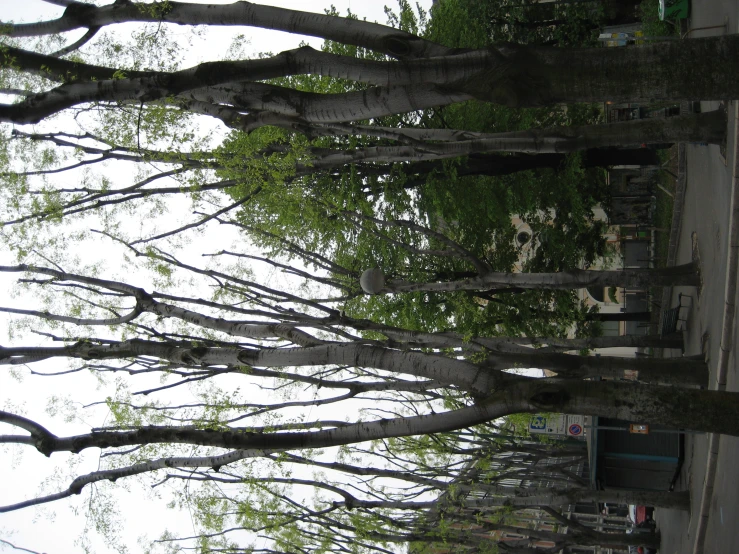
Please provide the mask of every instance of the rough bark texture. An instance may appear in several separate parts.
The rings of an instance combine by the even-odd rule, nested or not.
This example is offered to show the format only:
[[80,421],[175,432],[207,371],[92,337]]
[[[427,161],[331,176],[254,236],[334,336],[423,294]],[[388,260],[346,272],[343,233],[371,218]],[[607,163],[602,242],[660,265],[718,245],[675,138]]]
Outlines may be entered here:
[[[739,393],[650,385],[613,381],[580,381],[561,379],[548,379],[535,382],[525,382],[505,387],[505,401],[513,411],[528,412],[547,412],[592,415],[674,428],[739,435]],[[488,401],[495,402],[500,398],[496,392]]]
[[[475,406],[442,413],[362,422],[328,430],[301,432],[262,433],[240,428],[226,430],[196,429],[189,427],[147,426],[132,431],[102,430],[79,436],[58,437],[40,426],[24,426],[31,434],[31,441],[38,450],[47,455],[59,451],[78,452],[87,448],[107,448],[158,443],[191,444],[262,452],[277,452],[294,449],[330,447],[378,439],[449,431],[488,421],[513,413],[548,412],[593,415],[675,428],[739,435],[739,393],[644,385],[613,381],[582,381],[551,378],[541,379],[511,377],[511,384],[501,388]],[[5,412],[0,412],[0,420],[19,425],[16,420],[8,421]]]
[[529,488],[515,489],[511,487],[490,487],[490,491],[485,485],[476,486],[460,486],[460,490],[467,490],[474,491],[483,490],[499,496],[491,496],[487,498],[469,499],[464,500],[465,507],[503,506],[556,506],[572,504],[579,502],[589,502],[643,505],[671,509],[688,510],[690,506],[689,491],[676,492],[624,490],[617,489],[611,490],[594,490],[582,488],[572,488],[564,489],[555,487],[550,489]]
[[725,110],[717,110],[709,112],[696,114],[686,114],[674,117],[646,119],[576,127],[572,126],[530,130],[501,134],[511,138],[510,148],[517,144],[515,151],[536,153],[555,152],[563,153],[619,146],[637,147],[644,144],[680,142],[684,141],[703,142],[718,144],[725,140],[727,119]]
[[142,7],[140,3],[117,1],[104,6],[97,7],[76,2],[68,7],[61,18],[45,22],[25,24],[3,25],[2,35],[17,37],[59,33],[83,27],[91,28],[126,22],[136,22],[173,23],[182,25],[251,26],[325,38],[348,44],[362,46],[400,58],[445,55],[450,49],[402,31],[366,21],[342,19],[320,13],[305,12],[241,1],[225,5],[197,4],[169,1],[160,5]]
[[529,354],[522,353],[508,354],[495,354],[490,357],[491,363],[500,368],[519,367],[530,367],[545,368],[569,378],[601,377],[615,379],[624,378],[626,371],[638,371],[638,379],[643,382],[690,386],[708,386],[708,367],[704,361],[688,358],[641,358],[580,356],[568,354],[540,352],[534,349]]
[[726,36],[654,43],[632,48],[563,49],[510,45],[491,49],[499,58],[498,67],[458,85],[480,99],[512,106],[538,106],[556,103],[609,101],[616,102],[634,102],[655,100],[720,100],[736,98],[739,94],[739,34]]
[[[560,169],[566,161],[566,154],[522,154],[508,155],[486,154],[472,154],[466,158],[456,170],[457,176],[472,176],[476,175],[499,176],[512,174],[520,171],[542,169]],[[658,165],[660,161],[656,151],[651,149],[625,149],[608,148],[587,150],[583,154],[583,167],[607,167],[615,165],[634,165],[641,166]],[[418,178],[412,179],[405,187],[409,188],[425,184],[424,178],[430,173],[443,171],[445,165],[440,161],[413,162],[404,167],[404,174]],[[378,167],[374,166],[362,171],[362,175],[387,175],[393,170],[392,166]]]
[[467,290],[489,290],[496,287],[516,287],[530,289],[536,288],[551,289],[574,289],[594,286],[603,287],[617,287],[643,289],[655,286],[681,285],[686,286],[698,286],[700,282],[698,263],[690,263],[669,268],[649,269],[625,269],[617,271],[597,271],[574,269],[556,273],[487,273],[477,277],[457,281],[424,283],[388,283],[382,293],[417,292],[421,291],[432,292],[445,292]]

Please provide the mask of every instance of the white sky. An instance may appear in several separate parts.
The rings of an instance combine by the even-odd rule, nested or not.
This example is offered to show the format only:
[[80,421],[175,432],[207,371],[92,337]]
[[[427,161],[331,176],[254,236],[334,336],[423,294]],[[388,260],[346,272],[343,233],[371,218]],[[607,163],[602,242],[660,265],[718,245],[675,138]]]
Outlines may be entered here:
[[[78,405],[105,397],[105,392],[96,389],[95,381],[89,376],[45,378],[26,375],[21,382],[11,377],[5,365],[0,374],[0,408],[21,413],[46,425],[57,434],[87,432],[89,428],[103,425],[106,414],[102,411],[84,426],[73,422],[65,425],[61,416],[52,418],[45,412],[51,396],[67,397]],[[84,532],[85,520],[73,512],[89,498],[89,491],[84,491],[80,498],[55,503],[44,508],[26,510],[0,515],[0,537],[21,547],[51,554],[76,552],[75,540]],[[98,455],[97,451],[86,451],[83,455],[71,456],[55,453],[50,461],[31,448],[12,447],[0,450],[0,505],[18,501],[36,493],[39,484],[46,479],[62,478],[56,490],[67,487],[70,474],[77,475],[97,469]],[[118,503],[124,518],[121,531],[132,553],[143,551],[136,541],[141,535],[155,537],[166,527],[187,534],[192,533],[193,527],[187,514],[167,510],[163,502],[151,501],[149,488],[131,481],[119,485],[118,489],[130,488],[130,493],[115,494],[114,501]],[[250,39],[252,52],[267,51],[277,52],[297,46],[301,40],[307,40],[317,48],[321,40],[294,36],[278,32],[244,28],[232,29],[219,28],[187,55],[194,64],[225,52],[235,34],[242,33]],[[383,7],[386,2],[379,0],[275,0],[265,3],[289,8],[320,12],[331,3],[343,14],[348,9],[359,16],[382,23],[387,22]],[[61,13],[63,8],[36,0],[0,0],[0,17],[4,20],[31,21],[53,17]],[[95,533],[90,533],[94,552],[109,552]],[[8,345],[9,341],[1,325],[0,344]],[[0,543],[0,552],[17,552],[8,546]],[[431,0],[420,0],[425,10],[431,6]],[[69,462],[79,465],[69,469]],[[208,3],[227,3],[214,0]],[[2,426],[5,433],[10,427]]]

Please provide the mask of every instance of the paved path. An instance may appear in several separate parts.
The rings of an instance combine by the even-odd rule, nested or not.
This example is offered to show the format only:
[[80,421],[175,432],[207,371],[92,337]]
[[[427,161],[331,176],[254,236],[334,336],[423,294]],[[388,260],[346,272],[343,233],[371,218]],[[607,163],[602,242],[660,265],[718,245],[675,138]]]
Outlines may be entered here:
[[[737,126],[737,107],[735,101],[727,104],[728,122],[726,160],[720,155],[718,147],[691,145],[686,146],[687,166],[687,186],[677,253],[677,264],[691,261],[695,243],[700,257],[704,282],[701,291],[675,288],[671,305],[676,303],[679,291],[693,295],[693,305],[690,310],[688,330],[685,334],[687,354],[699,354],[704,346],[711,371],[711,389],[717,388],[718,367],[721,362],[722,331],[728,320],[736,317],[733,291],[725,298],[729,262],[730,216],[733,186],[739,186],[735,178],[735,167],[738,163],[736,138]],[[739,437],[720,437],[715,460],[709,461],[709,435],[687,435],[685,442],[686,461],[676,488],[691,491],[691,513],[658,509],[656,518],[663,535],[661,554],[739,554]],[[693,0],[690,27],[694,37],[738,32],[739,0]],[[736,326],[725,344],[734,343],[723,362],[726,367],[726,390],[739,391],[735,354],[739,337]],[[704,111],[718,107],[717,103],[704,102],[701,106]],[[705,475],[712,465],[715,470],[715,477]],[[725,24],[725,28],[699,29],[699,28]],[[736,281],[734,273],[730,281]],[[701,504],[705,495],[707,502]],[[667,355],[680,355],[672,352]]]

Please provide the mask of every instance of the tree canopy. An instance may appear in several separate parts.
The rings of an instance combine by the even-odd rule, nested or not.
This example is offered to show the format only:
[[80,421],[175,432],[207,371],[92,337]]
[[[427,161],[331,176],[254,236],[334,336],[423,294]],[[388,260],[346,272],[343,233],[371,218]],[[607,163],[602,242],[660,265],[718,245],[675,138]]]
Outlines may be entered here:
[[[450,541],[472,551],[541,552],[535,543],[630,545],[639,539],[625,535],[605,537],[562,514],[568,503],[596,500],[572,468],[583,454],[513,435],[515,413],[563,412],[736,434],[736,395],[692,388],[708,380],[702,359],[654,360],[586,356],[588,349],[617,346],[680,346],[675,337],[601,337],[585,324],[570,338],[571,324],[587,319],[574,291],[594,283],[610,286],[700,283],[697,264],[661,271],[596,271],[587,269],[607,252],[592,207],[606,198],[602,167],[654,156],[639,146],[684,140],[720,142],[726,133],[724,112],[686,115],[668,120],[603,124],[596,101],[643,98],[722,98],[736,93],[736,36],[618,50],[592,48],[583,6],[543,14],[524,4],[509,14],[496,2],[442,1],[429,20],[402,1],[389,27],[328,13],[313,14],[243,2],[213,6],[194,3],[118,1],[104,5],[55,0],[65,11],[47,22],[1,25],[0,103],[3,243],[11,256],[0,269],[17,282],[21,303],[8,299],[0,310],[13,316],[10,344],[0,348],[0,364],[35,378],[68,380],[90,372],[104,390],[84,409],[58,397],[54,409],[84,423],[86,409],[105,414],[105,421],[68,434],[9,405],[0,412],[1,442],[50,455],[100,449],[99,468],[66,473],[27,499],[4,499],[4,513],[89,494],[88,513],[113,548],[126,551],[107,493],[135,476],[194,515],[194,536],[164,533],[151,549],[241,552],[392,552]],[[230,52],[205,61],[182,60],[186,43],[173,29],[197,24],[208,29],[255,26],[321,37],[326,45],[246,57],[238,38]],[[510,220],[513,213],[528,220],[536,246],[525,260]],[[561,531],[535,531],[523,523],[533,510]],[[359,282],[366,270],[378,270],[377,294],[366,294]],[[520,368],[548,368],[555,376],[537,379]],[[700,79],[719,64],[727,81]],[[654,498],[665,505],[684,507],[685,497]],[[626,66],[631,71],[622,83],[608,77]],[[535,464],[550,460],[545,482]],[[529,537],[506,544],[505,533]],[[116,28],[133,28],[130,43]],[[637,370],[639,383],[619,379]]]

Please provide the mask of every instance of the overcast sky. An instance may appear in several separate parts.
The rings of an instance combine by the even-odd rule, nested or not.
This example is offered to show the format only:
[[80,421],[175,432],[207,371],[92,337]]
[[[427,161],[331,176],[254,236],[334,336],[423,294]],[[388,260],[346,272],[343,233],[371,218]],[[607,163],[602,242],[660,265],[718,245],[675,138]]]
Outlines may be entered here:
[[[96,389],[95,380],[89,376],[74,378],[45,378],[29,376],[27,370],[22,381],[11,378],[6,365],[0,373],[0,408],[12,411],[18,410],[27,416],[49,426],[54,433],[63,434],[88,431],[90,426],[104,425],[106,414],[102,412],[93,416],[100,419],[85,422],[86,427],[72,421],[65,425],[60,417],[51,418],[46,411],[51,396],[65,397],[81,404],[105,396],[104,392]],[[78,552],[75,542],[86,526],[83,518],[74,515],[73,509],[89,498],[89,491],[78,498],[53,504],[45,508],[0,515],[0,537],[22,547],[50,554]],[[0,504],[15,502],[36,494],[40,483],[45,479],[61,478],[56,489],[66,488],[69,482],[67,476],[95,470],[98,466],[98,453],[93,451],[74,457],[56,454],[49,461],[29,448],[12,447],[0,450]],[[119,485],[120,489],[129,488],[131,493],[115,495],[114,500],[120,504],[125,518],[123,531],[132,552],[142,551],[135,541],[142,535],[157,536],[165,526],[188,535],[194,529],[186,514],[166,510],[163,501],[156,504],[147,499],[143,504],[137,500],[148,493],[141,484],[131,482]],[[271,31],[244,28],[232,29],[219,28],[188,53],[188,65],[217,57],[225,52],[234,35],[241,33],[249,39],[251,52],[271,51],[276,52],[297,46],[301,40],[307,40],[315,47],[321,46],[320,40]],[[320,12],[332,4],[343,14],[348,9],[360,17],[385,24],[384,2],[376,0],[282,0],[263,3],[289,8]],[[38,0],[0,0],[0,16],[5,21],[34,21],[59,16],[64,9]],[[96,537],[92,536],[94,553],[110,551]],[[0,552],[16,552],[8,546],[0,543]],[[422,0],[419,4],[428,10],[431,0]],[[9,340],[5,332],[0,344],[7,345]],[[9,427],[0,425],[0,432],[8,432]],[[208,3],[230,3],[210,0]],[[71,469],[69,463],[79,464]]]

